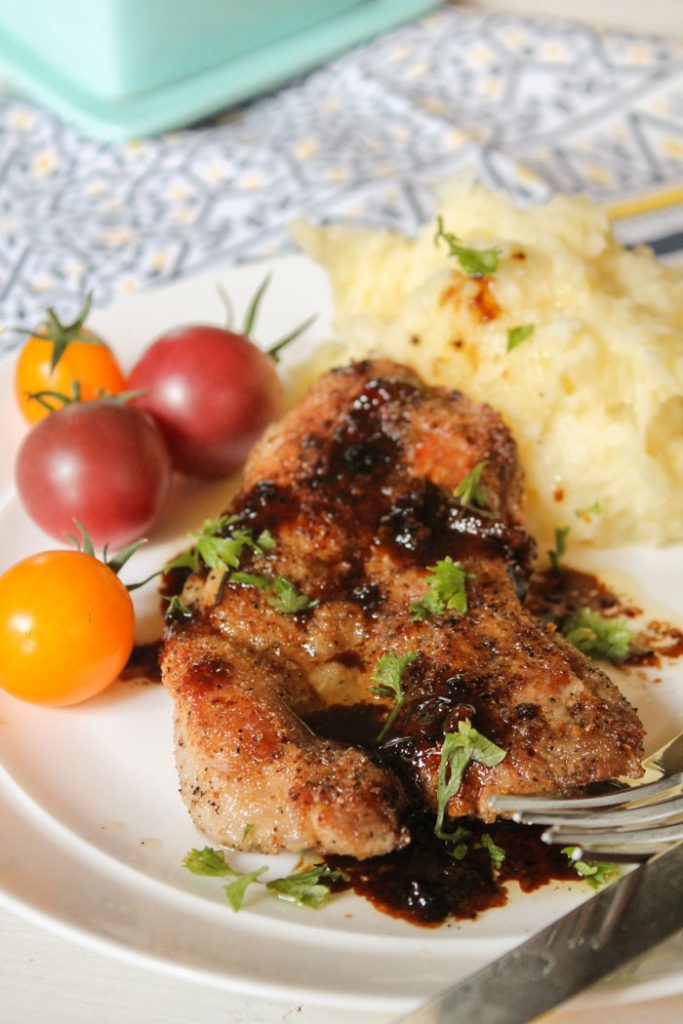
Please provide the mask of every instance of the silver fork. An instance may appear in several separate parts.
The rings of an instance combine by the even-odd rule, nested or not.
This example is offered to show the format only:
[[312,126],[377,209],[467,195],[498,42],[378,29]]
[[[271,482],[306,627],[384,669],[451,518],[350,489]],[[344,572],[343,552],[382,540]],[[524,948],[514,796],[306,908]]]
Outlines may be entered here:
[[543,841],[577,847],[577,856],[584,852],[594,858],[614,861],[635,862],[646,860],[660,849],[683,838],[683,731],[643,761],[644,775],[641,780],[620,778],[608,783],[608,791],[575,799],[551,796],[499,795],[491,798],[491,805],[519,822],[530,824],[544,824],[549,826],[542,835]]

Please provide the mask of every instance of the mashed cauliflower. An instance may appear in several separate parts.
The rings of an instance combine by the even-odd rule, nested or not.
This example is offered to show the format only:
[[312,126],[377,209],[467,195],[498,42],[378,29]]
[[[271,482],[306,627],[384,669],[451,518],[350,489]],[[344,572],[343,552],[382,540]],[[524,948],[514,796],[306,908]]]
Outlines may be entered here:
[[463,247],[499,248],[497,269],[488,277],[470,277],[442,239],[435,245],[435,224],[426,225],[415,240],[378,230],[296,224],[294,234],[301,247],[328,270],[334,293],[338,327],[344,341],[345,361],[383,354],[414,367],[427,382],[457,388],[499,409],[515,436],[526,476],[528,528],[542,541],[550,537],[557,526],[570,526],[572,538],[608,545],[635,542],[662,544],[683,538],[683,269],[660,265],[649,250],[626,251],[613,237],[605,211],[583,198],[557,197],[547,204],[522,212],[503,197],[470,182],[459,182],[444,191],[438,207],[445,231],[456,235]]

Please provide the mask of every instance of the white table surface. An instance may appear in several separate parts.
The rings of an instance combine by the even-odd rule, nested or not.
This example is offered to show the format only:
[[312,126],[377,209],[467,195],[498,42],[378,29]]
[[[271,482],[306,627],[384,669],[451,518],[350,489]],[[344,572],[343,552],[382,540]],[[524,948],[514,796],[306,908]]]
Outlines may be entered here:
[[[156,1024],[161,1021],[170,1024],[389,1024],[390,1017],[343,1012],[300,1004],[279,1004],[240,996],[115,961],[56,937],[7,912],[0,909],[0,1021],[5,1024]],[[683,1018],[683,995],[599,1010],[578,1011],[569,1006],[544,1018],[545,1024],[661,1024],[678,1024]]]

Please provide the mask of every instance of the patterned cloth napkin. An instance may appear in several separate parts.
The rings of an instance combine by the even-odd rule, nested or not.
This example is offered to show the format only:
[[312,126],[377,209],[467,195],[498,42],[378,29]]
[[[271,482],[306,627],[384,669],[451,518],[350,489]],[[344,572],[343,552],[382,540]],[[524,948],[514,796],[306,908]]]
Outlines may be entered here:
[[[12,91],[0,92],[0,325],[35,325],[49,305],[66,318],[75,314],[89,291],[97,305],[108,304],[144,287],[192,273],[219,261],[246,261],[292,250],[287,223],[299,215],[318,221],[353,219],[410,232],[433,212],[433,187],[441,180],[467,170],[525,203],[557,191],[584,192],[609,205],[622,239],[629,244],[646,241],[667,258],[683,252],[683,43],[674,40],[504,14],[480,14],[447,8],[354,50],[284,88],[200,125],[152,139],[123,145],[94,141]],[[22,336],[6,328],[0,336],[0,351],[18,345]]]

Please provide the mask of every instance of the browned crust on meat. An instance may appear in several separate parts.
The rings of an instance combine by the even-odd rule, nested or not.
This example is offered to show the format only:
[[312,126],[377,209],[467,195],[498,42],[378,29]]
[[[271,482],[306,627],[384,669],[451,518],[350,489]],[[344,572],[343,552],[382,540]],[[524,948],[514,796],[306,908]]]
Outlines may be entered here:
[[[273,551],[247,555],[249,572],[286,576],[317,605],[295,616],[274,611],[265,592],[207,572],[196,575],[185,590],[197,609],[194,619],[168,636],[163,659],[163,680],[174,696],[181,791],[197,825],[216,842],[266,851],[312,847],[363,858],[388,851],[406,840],[400,819],[407,795],[434,809],[442,739],[464,717],[507,752],[497,767],[471,766],[448,814],[492,817],[488,799],[493,792],[573,791],[599,779],[640,772],[642,729],[636,714],[609,679],[593,663],[529,615],[521,604],[533,556],[533,544],[521,528],[522,483],[514,442],[497,413],[457,392],[426,388],[411,370],[387,361],[359,363],[324,376],[300,405],[268,430],[245,466],[244,488],[231,509],[254,532],[268,528],[278,543]],[[365,748],[316,735],[306,723],[331,706],[376,706],[371,677],[378,659],[388,651],[418,653],[405,678],[410,693],[386,745]],[[409,608],[425,594],[430,565],[449,555],[467,570],[468,611],[414,621]],[[486,462],[482,478],[490,507],[485,512],[465,508],[452,491],[479,462]]]

